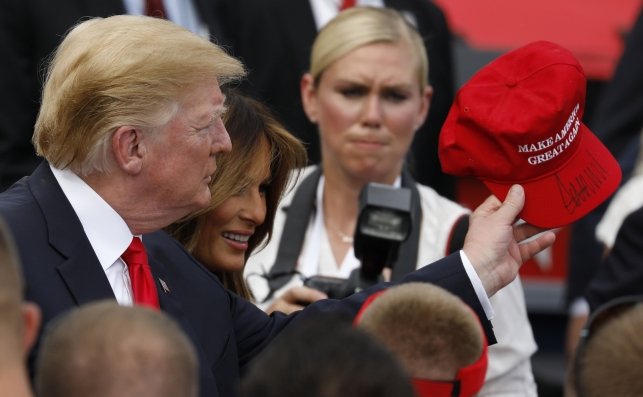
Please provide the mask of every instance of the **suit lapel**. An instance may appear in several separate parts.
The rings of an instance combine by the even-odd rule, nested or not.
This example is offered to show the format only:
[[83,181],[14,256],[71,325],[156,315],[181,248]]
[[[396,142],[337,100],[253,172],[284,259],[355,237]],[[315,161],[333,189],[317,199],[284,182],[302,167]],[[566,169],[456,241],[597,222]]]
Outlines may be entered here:
[[78,252],[70,259],[58,266],[58,271],[74,298],[75,302],[79,305],[102,299],[115,299],[115,296],[102,268],[97,262],[96,256],[90,246],[89,251],[84,250]]
[[[177,291],[173,291],[172,279],[168,276],[167,271],[163,262],[157,259],[154,254],[153,250],[146,247],[148,255],[148,260],[154,279],[159,299],[160,309],[164,312],[169,315],[182,325],[183,330],[188,334],[199,351],[203,349],[198,337],[198,334],[189,320],[180,302],[180,298]],[[147,237],[143,235],[143,242],[145,243]]]
[[[153,275],[159,298],[159,302],[162,310],[172,314],[173,317],[178,318],[183,318],[183,311],[179,302],[175,298],[173,293],[171,280],[167,275],[164,265],[156,259],[150,249],[147,249],[149,264]],[[142,240],[145,242],[145,235]]]
[[29,186],[42,211],[47,223],[47,230],[50,245],[67,259],[58,265],[58,271],[78,305],[99,299],[114,298],[114,294],[102,268],[84,232],[81,224],[69,202],[54,177],[47,163],[42,163],[37,169],[29,180]]

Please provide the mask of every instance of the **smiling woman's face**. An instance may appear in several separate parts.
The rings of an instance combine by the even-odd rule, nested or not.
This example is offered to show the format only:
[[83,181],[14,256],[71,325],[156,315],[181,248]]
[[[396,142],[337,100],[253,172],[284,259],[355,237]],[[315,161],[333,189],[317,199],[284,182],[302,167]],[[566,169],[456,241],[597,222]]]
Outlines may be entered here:
[[241,271],[245,263],[245,255],[248,248],[248,240],[255,231],[256,227],[264,223],[266,214],[266,198],[265,194],[270,178],[270,156],[268,143],[264,137],[258,155],[249,162],[245,187],[208,213],[199,241],[195,250],[195,256],[210,270],[217,272]]
[[302,82],[302,93],[305,109],[310,119],[318,123],[322,147],[323,162],[325,167],[339,167],[354,178],[391,184],[399,174],[405,157],[417,129],[423,122],[427,114],[431,95],[430,87],[421,88],[418,79],[418,60],[407,43],[402,41],[398,43],[378,43],[362,46],[344,56],[329,66],[322,74],[317,86],[313,83],[311,75],[307,75]]

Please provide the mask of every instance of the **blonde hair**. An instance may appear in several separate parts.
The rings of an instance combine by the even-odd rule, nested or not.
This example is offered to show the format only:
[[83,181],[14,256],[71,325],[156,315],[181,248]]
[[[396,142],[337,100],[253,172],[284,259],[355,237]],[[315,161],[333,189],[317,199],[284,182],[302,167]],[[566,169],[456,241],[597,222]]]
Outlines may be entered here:
[[[475,362],[482,354],[485,341],[480,323],[472,310],[456,296],[441,287],[424,283],[409,283],[399,285],[386,290],[364,309],[357,325],[365,330],[379,340],[395,354],[402,361],[412,377],[437,380],[453,380],[459,370]],[[435,374],[449,373],[452,379],[438,379]]]
[[340,13],[321,29],[313,44],[310,62],[310,72],[317,84],[324,71],[332,64],[355,49],[371,44],[380,43],[389,43],[394,44],[405,42],[411,46],[412,52],[417,55],[418,65],[418,83],[421,90],[428,85],[428,72],[429,66],[427,53],[422,39],[416,28],[399,12],[390,8],[367,7],[354,7]]
[[108,172],[112,165],[108,154],[111,149],[110,136],[117,128],[124,125],[131,125],[146,130],[160,126],[168,122],[176,112],[182,96],[206,79],[217,78],[220,84],[240,78],[246,74],[243,65],[215,44],[169,21],[144,16],[119,15],[106,18],[94,18],[78,24],[67,35],[56,51],[50,63],[44,86],[40,111],[36,122],[33,140],[37,153],[59,169],[68,168],[81,176],[95,171]]
[[640,333],[643,328],[643,305],[639,303],[606,319],[591,336],[584,347],[579,352],[578,358],[577,384],[580,389],[576,391],[579,397],[611,396],[628,397],[637,397],[643,395],[643,379],[640,375],[640,369],[643,365],[643,340]]
[[[249,165],[259,154],[261,150],[269,149],[270,172],[271,178],[266,189],[266,213],[264,223],[257,226],[248,243],[246,258],[257,248],[266,244],[270,239],[278,204],[284,193],[290,177],[306,164],[306,152],[302,143],[285,129],[272,114],[268,108],[260,102],[235,90],[225,90],[227,111],[224,116],[224,124],[230,135],[233,148],[231,152],[217,155],[217,170],[210,184],[212,199],[209,207],[169,226],[165,229],[194,255],[207,219],[208,214],[232,196],[243,190],[250,182],[246,176]],[[252,297],[242,277],[242,272],[215,272],[223,282],[225,287],[247,298]]]
[[196,397],[198,393],[198,363],[196,350],[177,322],[163,312],[140,306],[121,306],[112,300],[89,303],[73,309],[49,324],[44,334],[37,364],[35,384],[37,395],[44,397],[97,396],[138,396],[171,397],[175,396]]

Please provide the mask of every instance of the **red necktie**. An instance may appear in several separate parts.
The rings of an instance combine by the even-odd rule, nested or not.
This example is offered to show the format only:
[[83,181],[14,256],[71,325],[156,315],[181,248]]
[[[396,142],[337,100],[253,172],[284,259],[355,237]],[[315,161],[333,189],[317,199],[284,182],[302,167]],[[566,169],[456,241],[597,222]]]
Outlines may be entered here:
[[135,304],[147,306],[154,308],[159,309],[159,304],[158,295],[145,250],[140,238],[134,237],[131,243],[122,256],[128,267],[134,299]]
[[340,9],[338,10],[342,11],[346,9],[350,8],[356,5],[357,0],[343,0],[340,6]]
[[145,15],[164,19],[166,18],[166,14],[164,6],[162,0],[146,0],[145,5]]

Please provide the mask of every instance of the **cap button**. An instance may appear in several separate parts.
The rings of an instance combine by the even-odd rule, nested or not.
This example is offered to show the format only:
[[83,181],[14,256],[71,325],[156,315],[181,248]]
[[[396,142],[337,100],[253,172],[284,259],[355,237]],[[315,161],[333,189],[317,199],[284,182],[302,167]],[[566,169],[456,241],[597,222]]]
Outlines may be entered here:
[[515,87],[517,85],[517,81],[513,78],[509,78],[506,82],[506,86],[509,87]]

